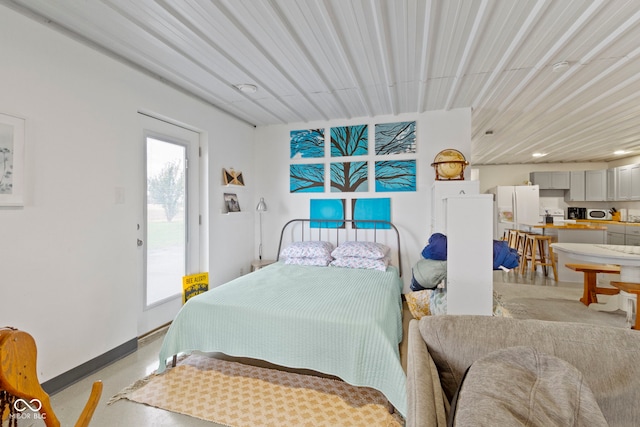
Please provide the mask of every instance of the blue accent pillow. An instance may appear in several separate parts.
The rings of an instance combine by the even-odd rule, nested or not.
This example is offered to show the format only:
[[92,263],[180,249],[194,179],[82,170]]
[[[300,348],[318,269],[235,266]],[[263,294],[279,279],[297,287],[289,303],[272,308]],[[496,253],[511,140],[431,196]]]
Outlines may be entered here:
[[422,254],[423,258],[443,261],[447,259],[447,240],[446,236],[440,233],[435,233],[430,236],[427,246],[423,249]]

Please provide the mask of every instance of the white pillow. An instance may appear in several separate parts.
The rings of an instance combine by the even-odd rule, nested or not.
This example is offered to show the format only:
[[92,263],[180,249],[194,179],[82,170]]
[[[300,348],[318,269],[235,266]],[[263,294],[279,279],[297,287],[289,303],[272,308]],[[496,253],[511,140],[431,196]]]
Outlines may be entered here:
[[366,258],[358,257],[340,257],[331,261],[330,265],[334,267],[352,268],[363,269],[370,269],[382,271],[386,271],[389,264],[389,258],[387,257],[379,259]]
[[334,258],[349,257],[356,257],[374,259],[381,259],[387,256],[390,250],[389,246],[375,242],[347,241],[340,244],[331,254]]
[[333,244],[329,242],[319,241],[304,241],[300,242],[293,242],[283,250],[280,255],[281,258],[317,258],[322,257],[327,258],[331,257],[331,252],[334,248]]
[[291,257],[285,259],[285,264],[290,265],[296,265],[317,266],[328,266],[330,262],[334,259],[330,257]]

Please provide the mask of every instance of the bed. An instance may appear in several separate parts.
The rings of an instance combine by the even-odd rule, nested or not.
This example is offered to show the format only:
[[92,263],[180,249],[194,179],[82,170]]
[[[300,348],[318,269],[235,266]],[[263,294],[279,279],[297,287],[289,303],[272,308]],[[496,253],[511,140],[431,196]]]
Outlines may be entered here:
[[[400,254],[397,248],[396,260],[398,267],[391,265],[384,271],[358,268],[326,267],[287,264],[282,260],[210,290],[191,299],[184,305],[170,326],[161,348],[159,373],[165,371],[167,360],[180,353],[201,352],[219,352],[232,356],[259,359],[285,367],[311,370],[335,376],[353,385],[371,387],[380,391],[401,415],[406,414],[406,376],[400,363],[399,344],[402,338],[402,287]],[[393,224],[379,221],[358,221],[358,227],[364,227],[366,222],[372,227],[353,231],[350,220],[342,220],[348,226],[344,229],[317,230],[317,240],[326,241],[329,235],[335,233],[334,245],[361,239],[357,234],[371,236],[376,242],[381,234],[395,233],[395,247],[400,248],[398,231]],[[302,240],[313,238],[313,227],[305,234],[305,228],[318,222],[306,220],[291,220],[283,227],[278,253],[283,249],[283,238],[296,233],[284,230],[300,228]]]

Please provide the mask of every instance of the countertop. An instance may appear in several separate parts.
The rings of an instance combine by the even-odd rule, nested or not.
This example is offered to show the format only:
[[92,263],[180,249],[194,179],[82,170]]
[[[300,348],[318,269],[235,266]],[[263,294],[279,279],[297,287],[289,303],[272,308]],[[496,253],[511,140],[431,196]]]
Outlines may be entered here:
[[576,220],[578,225],[579,224],[584,224],[588,223],[616,225],[623,225],[636,226],[640,227],[640,223],[634,222],[624,222],[608,220]]
[[[583,223],[578,223],[574,224],[564,224],[560,225],[548,224],[542,224],[534,225],[534,228],[550,229],[577,230],[607,230],[607,227],[603,225],[594,225]],[[604,222],[612,222],[610,221],[601,221]]]

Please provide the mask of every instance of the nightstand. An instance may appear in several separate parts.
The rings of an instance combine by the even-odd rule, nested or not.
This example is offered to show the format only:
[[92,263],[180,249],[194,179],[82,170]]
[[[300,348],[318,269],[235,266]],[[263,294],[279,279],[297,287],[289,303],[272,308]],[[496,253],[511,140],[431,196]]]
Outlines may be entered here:
[[261,259],[257,259],[252,262],[251,267],[251,272],[258,270],[261,268],[274,263],[277,261],[273,260]]

